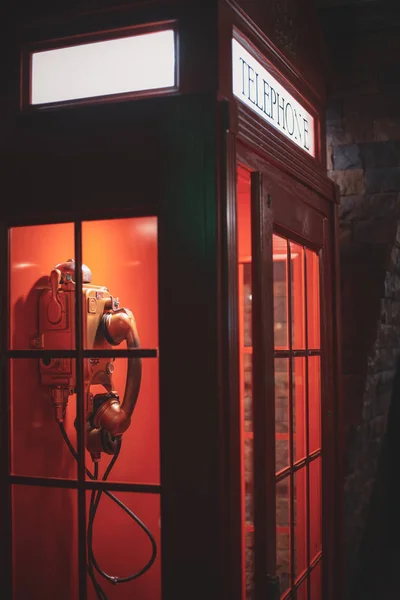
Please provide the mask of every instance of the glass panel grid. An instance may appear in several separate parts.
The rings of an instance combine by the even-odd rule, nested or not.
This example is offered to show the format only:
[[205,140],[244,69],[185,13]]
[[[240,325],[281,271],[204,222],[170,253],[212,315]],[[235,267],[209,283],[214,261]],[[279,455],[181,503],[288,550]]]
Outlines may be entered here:
[[[18,474],[19,468],[15,469],[15,455],[10,462],[12,471],[9,477],[14,490],[26,484],[33,493],[54,494],[65,490],[64,496],[70,487],[77,490],[77,502],[75,524],[77,528],[78,570],[76,577],[77,591],[72,594],[78,598],[86,597],[86,496],[91,486],[91,481],[85,481],[85,429],[86,417],[84,405],[84,382],[85,364],[89,362],[86,355],[91,353],[84,350],[82,320],[83,303],[81,294],[74,294],[76,298],[75,306],[70,307],[74,317],[75,325],[72,332],[73,342],[67,351],[57,347],[55,352],[50,348],[27,346],[19,343],[19,338],[12,335],[14,328],[12,319],[11,324],[7,359],[10,373],[12,362],[16,365],[33,359],[45,365],[53,354],[59,362],[65,360],[75,364],[76,387],[75,392],[76,400],[69,398],[69,404],[76,404],[76,413],[68,415],[74,420],[73,429],[67,423],[68,437],[72,438],[71,449],[74,457],[73,465],[77,465],[77,479],[73,480],[70,476],[63,480],[57,472],[29,473]],[[68,256],[75,256],[75,283],[77,291],[82,289],[82,221],[77,221],[73,224],[74,252],[68,252]],[[120,493],[134,491],[142,494],[147,492],[160,494],[159,484],[143,486],[131,483],[109,485]],[[120,354],[126,358],[133,354],[138,357],[157,356],[157,350],[144,350],[124,351]],[[110,352],[99,349],[92,353],[94,358],[109,357]],[[11,281],[13,274],[13,253],[11,249],[12,237],[10,228],[10,277]],[[21,268],[38,266],[20,260]],[[110,493],[103,487],[105,496]],[[15,414],[12,423],[18,421]],[[13,415],[13,406],[11,406],[11,415]],[[112,354],[118,355],[118,350]],[[73,439],[76,433],[75,444]]]
[[[274,298],[275,320],[275,381],[278,386],[275,391],[277,478],[277,502],[279,497],[279,486],[284,475],[290,482],[289,532],[290,542],[290,588],[281,580],[281,599],[289,598],[293,594],[303,600],[310,600],[310,595],[321,600],[320,591],[317,597],[316,586],[310,583],[310,566],[313,559],[310,545],[314,543],[314,550],[320,538],[320,529],[312,524],[312,503],[317,500],[310,497],[311,484],[322,485],[315,474],[310,482],[310,471],[316,473],[314,464],[320,453],[320,361],[319,258],[316,252],[274,234],[274,261],[278,259],[276,249],[279,248],[279,260],[286,261],[286,296],[279,298],[279,304]],[[282,389],[279,363],[284,360],[288,364],[288,388],[286,396],[288,404],[289,427],[287,432],[289,465],[282,472],[282,447],[284,442],[282,432]],[[276,336],[277,310],[287,305],[286,336],[280,331]],[[281,528],[277,520],[277,544],[280,544]],[[274,284],[274,291],[282,292],[282,285],[278,287]],[[274,269],[274,276],[283,274],[278,269]],[[277,553],[282,551],[277,545]],[[286,346],[281,342],[287,340]]]

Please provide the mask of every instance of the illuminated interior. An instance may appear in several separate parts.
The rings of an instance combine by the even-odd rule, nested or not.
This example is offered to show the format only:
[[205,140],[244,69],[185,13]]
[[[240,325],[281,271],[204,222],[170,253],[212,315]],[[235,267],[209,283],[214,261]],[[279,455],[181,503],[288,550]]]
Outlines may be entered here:
[[[273,332],[275,357],[274,366],[275,396],[275,457],[265,457],[265,465],[275,459],[276,543],[276,574],[279,578],[281,599],[290,598],[295,592],[297,600],[322,600],[321,579],[322,557],[321,508],[321,358],[320,325],[319,257],[317,252],[280,234],[274,234],[272,242],[274,322]],[[242,526],[243,598],[249,600],[254,597],[254,532],[253,506],[256,490],[253,486],[257,478],[253,465],[253,446],[256,442],[253,432],[252,366],[253,362],[252,332],[251,182],[251,173],[245,168],[239,165],[237,176],[239,309],[240,325],[239,329],[240,355],[242,435]]]
[[[11,473],[22,478],[39,478],[26,485],[14,483],[12,499],[13,521],[14,599],[67,600],[78,597],[78,524],[77,463],[61,434],[56,419],[47,372],[38,358],[29,358],[29,351],[38,349],[75,351],[75,336],[64,328],[64,320],[75,321],[74,292],[69,295],[71,305],[48,337],[39,335],[43,320],[41,298],[49,293],[49,277],[55,266],[74,257],[74,223],[16,227],[10,230],[10,350],[23,352],[12,359],[10,381]],[[136,320],[141,348],[158,349],[157,220],[154,216],[113,220],[82,222],[82,262],[91,269],[93,286],[103,286],[118,301],[110,314],[123,307],[131,310]],[[142,378],[130,425],[122,435],[121,449],[107,481],[121,483],[121,491],[113,492],[117,498],[144,523],[154,537],[157,552],[154,563],[143,575],[131,581],[115,585],[96,574],[109,600],[124,600],[135,597],[157,600],[161,599],[160,566],[160,494],[129,491],[129,485],[140,484],[157,487],[160,478],[158,358],[142,358]],[[96,562],[110,576],[127,577],[141,570],[152,556],[152,545],[148,536],[123,509],[103,493],[93,523],[92,545]],[[128,357],[114,359],[92,358],[94,367],[104,359],[112,375],[113,388],[122,400],[128,378]],[[63,426],[73,448],[77,450],[76,417],[76,393],[68,395]],[[102,449],[97,476],[102,478],[113,457]],[[88,574],[88,599],[102,599]],[[94,465],[91,452],[85,450],[86,467],[93,476]],[[102,384],[94,383],[89,392],[95,396],[106,392]],[[90,502],[91,490],[87,488],[87,519],[91,513]],[[76,358],[67,359],[74,374]],[[65,302],[66,292],[61,290],[56,297]],[[114,348],[122,350],[128,347],[125,340]],[[92,299],[81,307],[90,312]],[[46,340],[51,340],[52,347],[46,348]],[[96,299],[108,294],[100,291]]]

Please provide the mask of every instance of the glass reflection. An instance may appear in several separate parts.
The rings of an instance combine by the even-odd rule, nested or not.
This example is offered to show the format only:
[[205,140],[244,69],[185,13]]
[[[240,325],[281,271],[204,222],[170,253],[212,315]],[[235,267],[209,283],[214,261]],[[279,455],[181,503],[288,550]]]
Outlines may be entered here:
[[77,494],[76,490],[14,485],[12,491],[13,547],[13,561],[14,565],[13,576],[13,600],[68,600],[78,598],[78,563],[77,559],[78,537]]
[[291,292],[292,324],[292,347],[295,349],[305,349],[306,345],[305,326],[305,287],[304,264],[304,248],[297,244],[290,242],[291,272]]
[[307,422],[306,411],[306,359],[302,357],[298,357],[293,359],[292,363],[293,367],[293,387],[292,402],[293,438],[293,454],[295,462],[303,459],[306,455],[306,426]]
[[[159,396],[158,359],[142,359],[142,372],[140,389],[137,402],[132,414],[130,427],[122,434],[120,452],[117,461],[108,476],[108,481],[113,481],[149,484],[159,483],[160,478],[159,423]],[[113,361],[113,372],[112,376],[113,388],[122,400],[127,383],[128,359],[118,358]],[[102,478],[112,458],[110,454],[102,451],[99,463],[99,478]],[[107,392],[102,385],[91,385],[90,392],[95,398]],[[93,471],[93,463],[90,453],[86,451],[86,463],[91,472]]]
[[253,460],[253,359],[252,336],[252,267],[251,218],[251,172],[238,164],[237,172],[238,264],[239,343],[240,363],[241,455],[241,492],[242,514],[242,562],[243,566],[242,581],[243,586],[242,593],[249,600],[254,597],[254,559],[253,536],[253,487],[254,483]]
[[275,430],[276,452],[276,473],[289,465],[289,359],[283,358],[277,358],[275,361]]
[[320,349],[320,290],[319,257],[317,253],[306,248],[307,288],[307,311],[308,333],[308,347],[311,349]]
[[254,534],[251,530],[245,533],[245,568],[246,576],[245,580],[246,594],[246,600],[253,600],[254,596]]
[[322,550],[322,532],[321,528],[322,524],[321,497],[321,458],[317,458],[311,462],[309,466],[310,472],[310,559],[313,560],[318,553]]
[[245,432],[253,432],[253,409],[252,404],[253,400],[252,387],[252,354],[245,352],[243,356],[244,378],[244,428]]
[[[10,363],[11,453],[11,470],[14,475],[19,475],[37,477],[51,477],[73,479],[77,478],[77,464],[67,447],[61,434],[56,418],[57,414],[53,402],[50,386],[44,385],[41,372],[41,362],[37,359],[12,359]],[[76,449],[76,430],[75,426],[76,408],[76,394],[66,396],[67,404],[63,424],[72,444]],[[75,370],[73,358],[68,360],[71,370]]]
[[322,600],[322,560],[320,560],[314,567],[311,572],[310,579],[310,600]]
[[251,263],[243,263],[243,296],[244,318],[243,317],[244,325],[244,346],[248,347],[252,347],[252,288],[251,267]]
[[321,373],[321,360],[319,356],[310,356],[308,360],[308,371],[309,393],[309,454],[321,448],[321,383],[320,379]]
[[280,591],[282,595],[290,588],[291,582],[290,547],[290,478],[286,478],[276,484],[276,540],[277,545],[276,552],[277,571],[280,581]]
[[[72,223],[15,227],[9,230],[10,277],[10,293],[9,297],[10,307],[10,348],[14,350],[41,349],[44,343],[41,334],[47,332],[47,349],[74,349],[74,328],[70,326],[70,319],[74,314],[74,302],[73,293],[59,295],[49,308],[53,311],[53,323],[47,317],[48,302],[44,301],[51,298],[49,278],[56,265],[74,256],[74,226]],[[41,299],[44,311],[40,311]],[[58,343],[62,337],[62,344]]]
[[[160,512],[160,497],[155,494],[144,494],[125,492],[111,492],[132,514],[148,527],[152,537],[141,527],[129,513],[104,493],[101,495],[97,511],[92,520],[93,512],[92,493],[88,491],[86,496],[87,504],[89,561],[88,562],[88,600],[98,600],[101,595],[96,594],[94,587],[94,580],[98,582],[109,600],[129,600],[136,598],[154,600],[161,600],[161,535]],[[145,570],[141,576],[125,582],[121,581],[116,586],[111,577],[128,578],[142,571]],[[109,577],[101,577],[95,567],[94,559],[102,571]]]
[[295,543],[294,570],[295,577],[299,577],[306,568],[308,559],[307,552],[307,525],[308,521],[307,514],[307,491],[306,468],[302,468],[294,474],[294,539]]
[[276,348],[288,348],[288,292],[287,269],[288,257],[287,240],[276,235],[273,235],[273,285],[274,307],[274,343]]
[[296,592],[296,600],[308,600],[308,578],[305,579],[305,580],[301,582],[301,584],[297,587]]
[[253,466],[253,439],[247,438],[244,442],[244,472],[245,494],[245,519],[247,524],[253,524],[253,487],[254,483]]

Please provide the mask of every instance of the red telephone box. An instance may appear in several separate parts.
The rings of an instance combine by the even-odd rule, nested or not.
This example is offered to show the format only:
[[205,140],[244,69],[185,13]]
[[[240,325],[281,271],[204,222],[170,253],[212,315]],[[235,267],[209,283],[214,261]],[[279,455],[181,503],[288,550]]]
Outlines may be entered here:
[[224,0],[206,5],[147,2],[127,6],[47,12],[40,6],[35,17],[17,17],[18,35],[11,52],[6,124],[3,138],[4,176],[12,192],[2,219],[2,288],[1,523],[2,591],[9,600],[78,600],[261,599],[334,600],[340,596],[340,494],[337,273],[335,188],[325,174],[321,78],[302,73],[234,1]]

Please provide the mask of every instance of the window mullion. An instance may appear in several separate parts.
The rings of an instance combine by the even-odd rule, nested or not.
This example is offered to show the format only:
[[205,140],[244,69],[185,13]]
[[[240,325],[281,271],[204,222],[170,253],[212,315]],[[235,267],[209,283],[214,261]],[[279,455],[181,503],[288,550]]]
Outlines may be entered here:
[[86,575],[86,557],[87,553],[86,542],[86,494],[85,481],[86,477],[85,468],[85,427],[84,392],[83,337],[82,314],[82,225],[81,221],[76,221],[74,228],[75,260],[75,324],[76,362],[75,366],[76,372],[76,391],[77,437],[78,471],[78,552],[79,562],[78,566],[79,572],[79,600],[86,600],[87,596]]

